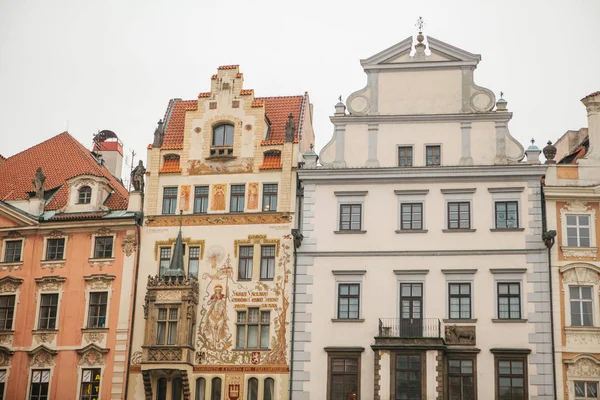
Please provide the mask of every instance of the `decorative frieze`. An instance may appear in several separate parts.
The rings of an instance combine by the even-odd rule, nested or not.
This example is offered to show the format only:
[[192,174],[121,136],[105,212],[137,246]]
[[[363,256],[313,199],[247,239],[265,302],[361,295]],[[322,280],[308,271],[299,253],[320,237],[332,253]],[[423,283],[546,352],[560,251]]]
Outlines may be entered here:
[[111,285],[111,282],[115,279],[115,275],[101,274],[95,274],[90,276],[85,276],[84,279],[87,283],[89,289],[94,290],[99,290],[110,289]]
[[41,268],[44,269],[49,269],[52,274],[56,268],[63,268],[66,264],[66,260],[43,260],[41,263]]
[[450,325],[445,327],[445,338],[446,344],[453,345],[476,345],[476,326],[466,326]]
[[196,215],[170,216],[149,216],[146,221],[146,226],[150,227],[173,226],[179,226],[181,221],[181,226],[200,226],[223,225],[241,225],[264,224],[287,224],[291,222],[291,215],[288,213],[276,213],[267,212],[254,214],[234,215],[221,214],[211,215]]
[[566,342],[567,346],[596,346],[600,345],[600,328],[593,328],[595,327],[588,328],[576,327],[578,328],[565,327]]
[[86,330],[83,334],[83,341],[88,344],[94,343],[95,344],[99,344],[103,342],[105,338],[106,335],[104,331],[94,331],[96,330],[90,331]]
[[93,343],[88,345],[81,349],[77,350],[77,352],[81,357],[79,364],[81,366],[88,367],[101,366],[105,365],[104,355],[108,353],[109,350],[100,347]]
[[171,291],[158,291],[156,294],[156,301],[181,301],[182,297],[182,291],[173,290]]
[[13,294],[17,292],[20,286],[23,281],[23,279],[17,278],[11,276],[7,276],[0,279],[0,293],[13,293]]
[[0,332],[0,344],[1,346],[5,346],[12,347],[14,336],[14,331],[2,331],[4,332]]
[[171,362],[182,361],[182,348],[152,347],[147,349],[147,361],[152,362]]
[[561,250],[565,258],[574,258],[578,259],[587,258],[593,258],[595,261],[597,257],[598,247],[587,247],[589,248],[581,247],[575,247],[561,246]]
[[33,338],[35,342],[39,345],[45,344],[52,345],[55,341],[58,332],[56,331],[50,331],[40,330],[38,331],[33,331]]
[[23,262],[0,262],[0,271],[6,271],[10,272],[14,271],[21,270],[23,266]]
[[65,282],[67,278],[56,276],[58,277],[50,276],[45,276],[40,278],[35,278],[38,288],[39,292],[51,292],[60,291],[62,287],[63,282]]

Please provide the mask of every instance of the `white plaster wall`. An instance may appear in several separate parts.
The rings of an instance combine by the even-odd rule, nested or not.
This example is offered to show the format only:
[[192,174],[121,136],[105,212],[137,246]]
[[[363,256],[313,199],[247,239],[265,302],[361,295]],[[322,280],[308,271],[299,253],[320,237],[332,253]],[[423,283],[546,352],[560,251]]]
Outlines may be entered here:
[[474,165],[493,165],[496,154],[496,137],[495,124],[492,120],[491,122],[471,122],[471,129],[470,139],[471,145],[471,155]]
[[379,113],[396,115],[454,113],[461,113],[462,103],[462,78],[461,69],[451,70],[429,70],[390,72],[383,71],[379,73],[378,97]]
[[369,148],[367,126],[365,125],[347,125],[345,133],[345,146],[344,150],[345,152],[344,156],[347,167],[364,167],[368,158],[368,146]]

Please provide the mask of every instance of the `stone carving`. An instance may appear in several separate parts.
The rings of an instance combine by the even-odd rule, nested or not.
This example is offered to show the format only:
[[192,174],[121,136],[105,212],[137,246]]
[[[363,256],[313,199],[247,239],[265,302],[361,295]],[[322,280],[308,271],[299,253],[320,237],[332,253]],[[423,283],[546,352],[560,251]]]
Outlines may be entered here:
[[567,368],[567,375],[572,377],[585,378],[597,378],[600,374],[600,363],[591,359],[586,357],[587,358],[581,358],[574,362],[569,364]]
[[114,261],[114,259],[89,259],[88,262],[89,262],[89,266],[93,268],[95,267],[99,269],[99,271],[103,271],[104,266],[109,266],[113,265]]
[[0,271],[6,271],[10,272],[22,269],[23,263],[24,262],[17,262],[13,263],[2,263],[2,265],[0,265]]
[[180,348],[148,348],[148,361],[162,362],[167,361],[182,361],[182,352]]
[[0,345],[3,345],[12,346],[13,341],[14,337],[14,333],[10,332],[11,333],[0,333]]
[[164,134],[164,130],[163,123],[162,119],[160,119],[157,124],[157,127],[154,132],[154,140],[152,146],[154,148],[159,148],[162,146]]
[[543,152],[546,159],[545,165],[546,164],[556,164],[556,162],[554,159],[556,155],[557,149],[552,143],[551,141],[548,141],[546,146],[543,148]]
[[104,360],[103,356],[98,350],[94,349],[91,349],[82,355],[79,365],[84,366],[99,366],[104,365]]
[[35,174],[34,178],[32,181],[32,183],[34,187],[35,194],[35,198],[43,200],[44,196],[44,188],[46,177],[43,173],[41,167],[38,167]]
[[286,122],[285,129],[285,142],[290,142],[290,143],[294,141],[295,124],[292,113],[290,113],[288,117],[288,121]]
[[600,336],[596,330],[592,330],[585,332],[579,332],[581,331],[576,332],[566,331],[566,341],[567,345],[600,345]]
[[47,276],[45,277],[35,279],[38,286],[38,290],[41,292],[53,292],[61,290],[63,282],[67,279],[63,277],[55,277]]
[[189,174],[192,175],[233,174],[244,173],[251,173],[253,168],[253,159],[248,157],[239,157],[235,159],[224,161],[214,161],[190,160]]
[[182,295],[181,291],[158,291],[156,295],[156,300],[159,301],[180,301],[182,297]]
[[52,332],[41,331],[34,333],[33,338],[34,336],[34,338],[38,344],[49,344],[53,342],[56,337],[56,332]]
[[561,250],[565,258],[575,258],[579,259],[586,258],[592,258],[595,260],[597,256],[597,248],[587,248],[571,247],[561,246]]
[[16,279],[9,277],[7,277],[1,280],[0,281],[0,293],[16,293],[18,290],[22,281],[22,279]]
[[131,235],[126,235],[122,240],[122,241],[121,245],[124,252],[127,257],[131,256],[136,249],[137,248],[136,235],[134,234],[129,234]]
[[148,318],[149,308],[149,300],[150,299],[146,298],[143,305],[144,319],[146,319]]
[[111,229],[107,227],[102,227],[97,230],[95,234],[97,236],[108,236],[113,234],[111,233],[113,233]]
[[115,279],[115,276],[111,275],[104,274],[102,275],[95,275],[84,277],[88,284],[88,289],[95,290],[99,290],[110,289],[111,285],[111,281]]
[[[140,159],[138,164],[131,172],[130,179],[135,191],[143,192],[145,187],[144,178],[146,171],[145,167],[143,165],[143,161]],[[159,122],[160,127],[161,122]],[[156,135],[155,138],[156,141]],[[161,141],[162,144],[162,138]],[[159,147],[161,146],[156,146]]]
[[476,345],[476,326],[464,326],[450,325],[445,327],[445,339],[447,344],[464,345]]
[[573,213],[586,213],[590,211],[593,211],[590,206],[588,206],[587,202],[586,202],[576,199],[577,200],[570,201],[565,205],[563,209]]
[[241,225],[264,224],[288,224],[291,220],[291,215],[283,213],[256,213],[258,214],[236,215],[183,215],[183,217],[160,216],[156,216],[152,219],[148,218],[145,225],[149,227],[180,226],[180,220],[182,226],[199,226],[222,225]]
[[84,333],[83,338],[86,343],[99,343],[103,341],[105,336],[103,332],[91,332],[87,333]]
[[49,238],[60,238],[68,236],[63,232],[58,230],[53,230],[47,234],[46,237]]
[[131,359],[131,363],[132,365],[136,365],[141,364],[142,358],[143,353],[140,351],[136,351],[132,354]]
[[10,359],[12,354],[5,351],[0,351],[0,366],[10,366]]
[[46,261],[42,262],[41,267],[43,269],[49,269],[52,274],[56,268],[62,268],[66,265],[66,261],[64,260],[59,260],[57,261]]
[[566,284],[572,284],[570,283],[579,284],[583,283],[594,284],[600,284],[600,279],[599,274],[595,271],[591,269],[584,267],[577,267],[568,270],[563,273],[563,282]]
[[51,350],[43,345],[32,351],[28,352],[31,357],[29,365],[32,367],[42,368],[54,366],[54,356],[57,352],[55,350]]

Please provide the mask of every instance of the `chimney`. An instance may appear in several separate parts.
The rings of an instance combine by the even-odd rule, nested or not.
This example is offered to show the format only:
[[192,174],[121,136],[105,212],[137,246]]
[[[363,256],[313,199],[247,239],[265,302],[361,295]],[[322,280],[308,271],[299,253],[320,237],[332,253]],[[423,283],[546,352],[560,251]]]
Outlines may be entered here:
[[123,146],[121,141],[120,141],[115,133],[109,130],[103,130],[94,135],[94,147],[93,151],[100,155],[104,165],[108,169],[110,173],[118,179],[121,179],[123,163]]
[[587,163],[593,163],[597,165],[600,164],[600,90],[585,97],[581,100],[586,108],[588,119],[588,126],[589,148],[586,155],[584,157]]

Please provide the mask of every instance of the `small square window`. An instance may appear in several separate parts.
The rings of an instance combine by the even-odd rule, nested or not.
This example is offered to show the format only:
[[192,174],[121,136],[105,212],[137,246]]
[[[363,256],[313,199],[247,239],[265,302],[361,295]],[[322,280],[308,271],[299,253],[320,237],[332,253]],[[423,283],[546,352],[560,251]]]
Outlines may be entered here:
[[55,239],[48,239],[47,241],[46,256],[46,260],[60,260],[64,259],[65,238],[59,238]]
[[340,204],[340,218],[339,229],[340,231],[349,230],[361,231],[362,204]]
[[402,146],[398,147],[398,166],[401,167],[406,167],[413,166],[413,148],[410,146]]
[[113,236],[108,236],[106,237],[95,237],[95,245],[94,258],[112,258],[113,242]]
[[448,229],[471,229],[470,212],[470,202],[448,202]]
[[422,203],[401,203],[401,219],[400,230],[423,230],[423,207]]
[[11,240],[5,242],[5,246],[4,259],[5,262],[17,262],[21,261],[21,256],[22,250],[23,240]]
[[178,312],[178,308],[158,308],[157,329],[157,345],[175,345],[177,342],[177,332]]
[[519,227],[518,214],[518,201],[501,201],[495,203],[495,209],[496,229],[504,229],[517,228]]
[[437,145],[429,145],[427,146],[426,147],[426,166],[441,166],[440,162],[441,146]]

